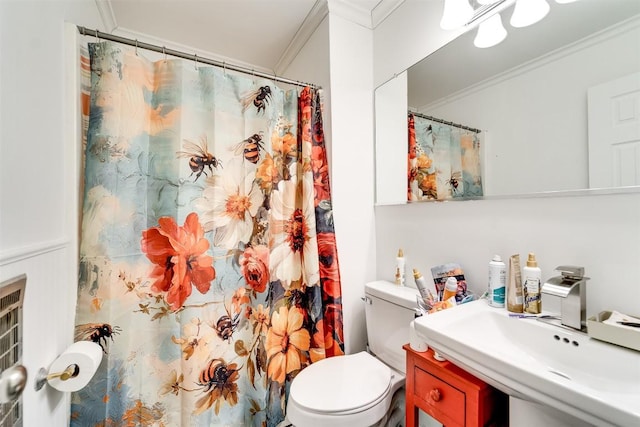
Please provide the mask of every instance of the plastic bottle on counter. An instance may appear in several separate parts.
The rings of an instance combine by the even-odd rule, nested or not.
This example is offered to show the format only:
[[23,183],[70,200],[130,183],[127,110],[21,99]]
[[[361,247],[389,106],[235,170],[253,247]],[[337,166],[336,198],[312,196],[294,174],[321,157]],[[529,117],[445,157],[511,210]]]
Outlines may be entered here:
[[455,297],[457,293],[458,287],[458,283],[456,278],[452,276],[448,277],[445,283],[442,300],[445,301],[452,297],[453,296]]
[[488,285],[488,291],[489,305],[495,307],[505,307],[506,279],[506,264],[504,263],[499,255],[495,255],[489,264]]
[[524,312],[535,314],[539,314],[541,311],[541,270],[538,266],[536,258],[534,253],[529,253],[526,265],[523,269],[523,281],[524,303]]
[[515,254],[510,257],[509,262],[509,269],[507,287],[507,311],[515,313],[523,313],[524,300],[523,295],[523,289],[521,279],[521,271],[519,254]]
[[402,248],[401,247],[398,251],[396,259],[396,264],[395,285],[405,286],[405,260]]
[[419,291],[422,298],[425,303],[429,304],[430,297],[426,282],[426,281],[422,275],[418,270],[414,268],[413,273],[415,281],[416,286]]

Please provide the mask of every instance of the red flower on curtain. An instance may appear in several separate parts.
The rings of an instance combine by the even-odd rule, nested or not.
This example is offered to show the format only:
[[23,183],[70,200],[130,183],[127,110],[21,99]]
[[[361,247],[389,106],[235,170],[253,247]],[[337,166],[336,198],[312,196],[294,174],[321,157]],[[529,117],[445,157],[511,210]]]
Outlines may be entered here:
[[263,245],[258,245],[258,246],[246,248],[240,259],[240,264],[242,273],[247,283],[255,292],[260,293],[265,292],[269,277],[269,248]]
[[213,265],[213,258],[205,254],[209,247],[209,242],[204,237],[204,231],[195,213],[190,213],[185,220],[184,227],[179,227],[172,217],[163,217],[158,220],[159,226],[150,228],[142,233],[141,248],[149,260],[156,265],[151,273],[151,277],[156,278],[151,288],[156,292],[167,292],[165,298],[172,311],[176,311],[182,307],[185,301],[191,294],[193,285],[203,294],[209,290],[211,281],[215,278],[216,273]]
[[311,154],[311,164],[313,172],[313,181],[316,194],[314,201],[316,206],[323,200],[331,200],[330,192],[329,171],[328,165],[326,163],[326,158],[324,148],[320,146],[313,146]]
[[324,233],[317,233],[318,248],[320,271],[320,276],[324,292],[334,298],[339,298],[341,295],[341,290],[339,269],[337,259],[337,255],[335,237],[334,233]]
[[339,342],[334,339],[334,328],[328,325],[327,324],[324,319],[320,319],[316,324],[316,328],[317,332],[313,334],[313,340],[315,347],[311,349],[310,353],[311,361],[315,362],[329,356],[343,355],[344,353]]

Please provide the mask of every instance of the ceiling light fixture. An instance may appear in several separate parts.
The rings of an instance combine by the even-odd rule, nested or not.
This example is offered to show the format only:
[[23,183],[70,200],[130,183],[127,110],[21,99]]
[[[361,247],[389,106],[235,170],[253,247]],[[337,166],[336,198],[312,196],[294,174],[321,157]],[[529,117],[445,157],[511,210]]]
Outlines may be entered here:
[[[500,0],[476,0],[477,3],[481,5],[486,5],[494,3]],[[570,1],[572,0],[568,0]]]
[[555,0],[556,2],[557,3],[562,4],[571,3],[576,1],[578,0]]
[[474,10],[469,3],[468,0],[445,0],[443,15],[440,24],[441,29],[450,30],[457,29],[463,27],[473,16]]
[[499,13],[496,13],[481,23],[480,24],[474,41],[474,45],[479,48],[486,48],[494,46],[503,41],[507,37],[507,32],[502,23],[501,17]]
[[514,11],[510,21],[510,24],[514,27],[519,28],[531,25],[541,20],[548,14],[550,7],[546,0],[517,0],[515,4]]

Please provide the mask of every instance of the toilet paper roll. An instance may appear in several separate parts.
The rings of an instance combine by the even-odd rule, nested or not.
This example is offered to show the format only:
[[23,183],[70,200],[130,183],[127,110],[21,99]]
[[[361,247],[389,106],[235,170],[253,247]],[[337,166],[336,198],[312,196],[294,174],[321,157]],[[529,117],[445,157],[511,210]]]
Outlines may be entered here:
[[68,347],[51,365],[48,371],[49,375],[56,373],[62,372],[70,366],[74,364],[78,366],[77,375],[65,380],[59,378],[53,378],[48,380],[49,385],[60,391],[67,392],[77,391],[85,387],[97,371],[102,359],[103,351],[99,345],[90,341],[79,341]]
[[409,344],[411,348],[415,351],[420,352],[425,352],[428,350],[428,346],[424,339],[419,336],[415,328],[415,320],[410,322],[409,335]]

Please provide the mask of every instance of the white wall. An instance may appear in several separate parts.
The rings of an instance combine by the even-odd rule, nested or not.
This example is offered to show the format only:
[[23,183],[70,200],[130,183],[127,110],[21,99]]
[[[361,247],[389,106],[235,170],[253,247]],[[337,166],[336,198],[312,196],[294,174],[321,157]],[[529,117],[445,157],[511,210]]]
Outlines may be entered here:
[[373,205],[374,198],[373,181],[373,82],[372,69],[373,47],[372,31],[330,12],[330,53],[332,152],[332,194],[336,235],[339,258],[343,298],[343,310],[345,341],[345,352],[350,353],[365,349],[366,333],[364,319],[364,308],[361,298],[364,294],[364,284],[375,279],[375,235]]
[[100,27],[99,13],[93,1],[61,1],[0,0],[0,86],[2,92],[0,106],[0,283],[24,272],[28,276],[24,306],[24,333],[23,362],[29,373],[28,383],[24,393],[24,426],[62,426],[68,424],[69,397],[48,388],[36,393],[32,384],[39,368],[48,366],[73,340],[73,326],[75,311],[76,262],[75,235],[77,228],[77,191],[74,187],[74,142],[64,139],[65,126],[72,120],[67,113],[68,100],[65,83],[65,21],[92,27]]
[[[399,247],[404,248],[408,271],[414,267],[429,275],[431,267],[446,262],[459,262],[464,269],[472,289],[480,294],[486,288],[487,265],[494,252],[505,257],[517,253],[524,257],[528,251],[535,252],[542,269],[544,279],[554,275],[553,269],[558,265],[571,264],[584,266],[591,279],[588,284],[588,314],[592,315],[601,310],[615,309],[639,314],[640,288],[640,193],[575,197],[535,198],[428,203],[392,206],[380,206],[376,208],[376,278],[393,280],[395,255]],[[374,30],[375,50],[374,72],[376,84],[380,84],[397,72],[402,70],[438,47],[434,41],[443,42],[444,37],[433,16],[425,17],[424,8],[434,3],[406,0],[395,13]],[[388,42],[387,37],[395,37],[397,42]]]

